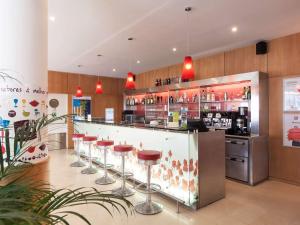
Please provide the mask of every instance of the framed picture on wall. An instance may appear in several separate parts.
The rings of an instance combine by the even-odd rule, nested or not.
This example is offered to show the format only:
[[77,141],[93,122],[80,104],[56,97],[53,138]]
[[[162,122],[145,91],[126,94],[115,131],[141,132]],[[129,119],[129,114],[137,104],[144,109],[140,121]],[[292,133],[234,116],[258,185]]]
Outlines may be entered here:
[[296,78],[292,78],[284,79],[283,82],[283,145],[289,147],[295,147],[300,148],[300,77],[294,77]]

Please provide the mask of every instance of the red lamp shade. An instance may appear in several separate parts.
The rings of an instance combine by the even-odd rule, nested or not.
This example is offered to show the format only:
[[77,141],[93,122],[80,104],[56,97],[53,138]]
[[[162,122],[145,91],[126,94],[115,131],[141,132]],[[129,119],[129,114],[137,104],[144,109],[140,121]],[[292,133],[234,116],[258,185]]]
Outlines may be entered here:
[[182,80],[186,80],[193,79],[194,77],[194,72],[193,61],[191,56],[186,56],[184,60],[183,70],[182,73],[182,77],[181,75]]
[[96,94],[102,94],[103,93],[102,86],[102,82],[100,81],[98,81],[96,85]]
[[76,92],[76,97],[82,97],[83,95],[83,94],[82,90],[80,86],[78,86]]
[[129,72],[127,76],[127,78],[125,88],[128,89],[135,89],[135,87],[134,74],[130,72]]

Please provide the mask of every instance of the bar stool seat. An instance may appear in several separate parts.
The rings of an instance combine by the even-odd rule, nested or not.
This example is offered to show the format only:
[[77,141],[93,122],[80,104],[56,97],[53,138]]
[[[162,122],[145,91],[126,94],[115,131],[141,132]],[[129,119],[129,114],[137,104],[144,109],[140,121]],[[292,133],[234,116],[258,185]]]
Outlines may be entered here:
[[95,183],[101,185],[106,185],[114,183],[115,181],[114,179],[108,176],[107,169],[112,167],[113,165],[108,164],[106,163],[107,157],[107,151],[110,146],[113,146],[114,142],[113,140],[102,140],[97,142],[96,144],[98,148],[103,148],[104,152],[104,175],[96,180]]
[[[162,205],[152,201],[151,198],[151,194],[155,192],[152,188],[160,189],[160,186],[156,184],[151,184],[151,169],[152,165],[156,165],[160,163],[161,156],[161,152],[160,151],[148,150],[141,150],[143,151],[139,151],[137,155],[139,163],[147,166],[147,177],[146,190],[144,191],[139,191],[141,192],[146,194],[146,201],[138,204],[135,207],[136,212],[146,215],[153,215],[162,212]],[[140,187],[146,184],[141,184],[137,186],[137,191],[138,189],[138,192]]]
[[114,142],[113,140],[100,140],[102,141],[97,141],[97,146],[103,146],[101,147],[111,146],[115,143]]
[[118,145],[114,146],[114,151],[117,152],[129,152],[133,150],[133,146],[131,145]]
[[138,152],[137,156],[139,160],[152,161],[156,161],[160,159],[161,157],[161,152],[152,150],[143,150]]
[[75,133],[77,134],[73,134],[72,137],[73,140],[80,138],[82,138],[86,136],[83,134]]
[[122,183],[121,187],[113,190],[112,191],[113,194],[118,195],[124,197],[128,197],[134,194],[134,191],[131,189],[126,187],[126,178],[130,176],[132,176],[132,174],[125,173],[125,156],[127,156],[129,152],[133,150],[133,146],[124,144],[125,145],[115,145],[114,148],[114,154],[121,156],[122,160],[121,169],[121,173]]
[[84,142],[92,142],[97,141],[97,137],[95,136],[84,136],[83,139]]
[[82,142],[85,135],[83,134],[82,134],[77,133],[72,135],[72,139],[74,143],[75,154],[77,155],[77,161],[74,162],[69,166],[74,167],[84,167],[85,165],[85,163],[81,161],[80,153],[80,149],[79,146],[81,142]]
[[93,174],[97,173],[97,170],[94,166],[93,168],[92,161],[91,149],[93,144],[94,146],[95,142],[96,144],[97,138],[96,136],[87,136],[83,137],[83,143],[87,145],[88,145],[88,154],[89,154],[88,156],[89,164],[88,168],[86,168],[80,172],[83,174]]

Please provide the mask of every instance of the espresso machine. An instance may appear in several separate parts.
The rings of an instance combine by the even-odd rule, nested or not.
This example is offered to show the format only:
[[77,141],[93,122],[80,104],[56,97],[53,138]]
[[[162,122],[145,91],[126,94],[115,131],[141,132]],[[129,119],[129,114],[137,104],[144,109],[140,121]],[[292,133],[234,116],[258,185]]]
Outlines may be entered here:
[[250,133],[250,129],[248,127],[248,107],[239,107],[238,110],[237,118],[235,119],[234,126],[234,133],[237,135],[248,135]]

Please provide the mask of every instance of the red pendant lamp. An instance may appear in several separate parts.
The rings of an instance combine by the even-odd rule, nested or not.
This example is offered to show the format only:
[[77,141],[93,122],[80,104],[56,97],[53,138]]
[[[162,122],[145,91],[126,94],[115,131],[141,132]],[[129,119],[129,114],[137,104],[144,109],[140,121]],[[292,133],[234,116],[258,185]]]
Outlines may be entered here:
[[[195,75],[194,70],[193,61],[191,56],[185,56],[183,66],[182,75],[181,77],[182,81],[187,81],[191,79],[194,79]],[[189,19],[188,21],[189,17],[188,19],[189,14],[192,9],[191,7],[186,7],[185,10],[187,13],[187,47],[187,52],[189,52],[189,31],[188,27]]]
[[187,80],[194,79],[195,74],[194,73],[193,61],[191,56],[186,56],[184,60],[182,75],[182,80]]
[[135,75],[131,72],[129,72],[127,76],[127,78],[125,88],[128,89],[135,89]]
[[[83,97],[83,92],[80,86],[80,78],[81,74],[78,74],[78,85],[76,91],[76,95],[74,96],[79,97]],[[82,67],[82,65],[78,65],[78,68]]]
[[96,85],[96,94],[102,94],[103,92],[102,86],[102,82],[98,80],[97,84]]
[[76,90],[76,97],[82,97],[83,95],[83,94],[82,90],[80,86],[78,86]]

